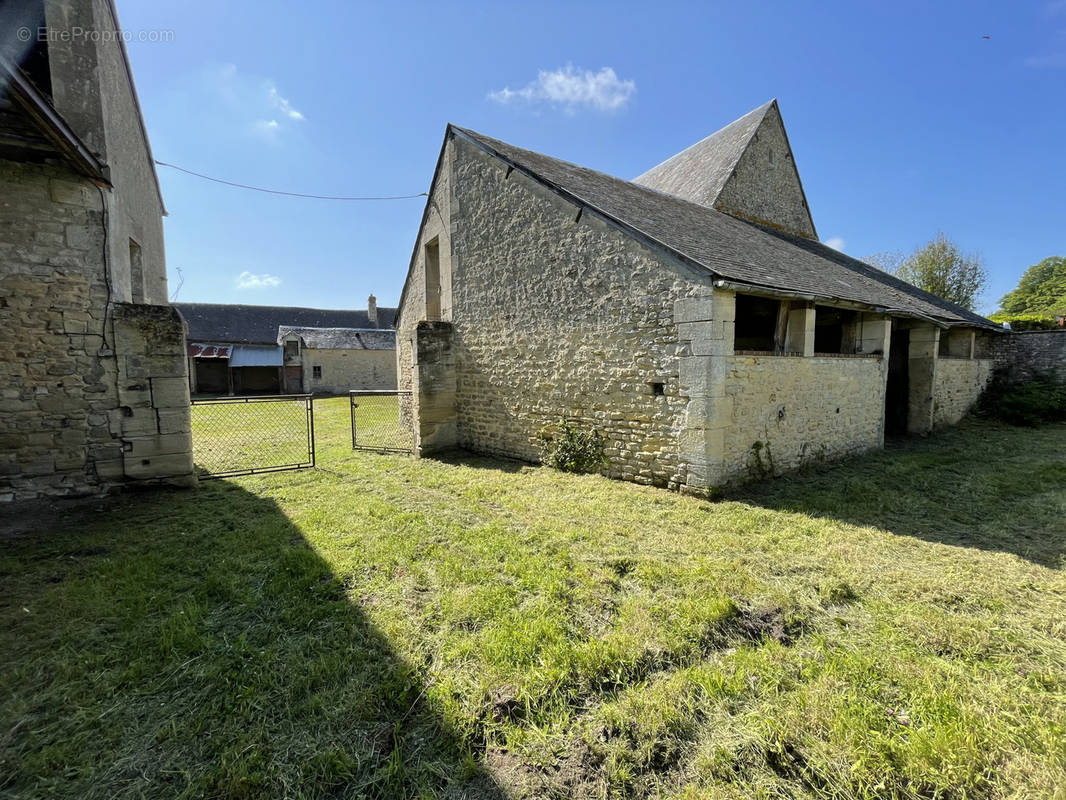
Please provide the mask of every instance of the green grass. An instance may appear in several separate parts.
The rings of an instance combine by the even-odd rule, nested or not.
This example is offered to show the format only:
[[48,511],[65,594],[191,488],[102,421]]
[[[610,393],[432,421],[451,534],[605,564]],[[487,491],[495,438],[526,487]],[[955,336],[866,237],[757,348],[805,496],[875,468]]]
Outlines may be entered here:
[[320,469],[212,482],[196,491],[133,494],[39,519],[37,532],[0,541],[0,648],[4,661],[0,724],[0,797],[794,797],[983,798],[1066,798],[1066,425],[1027,430],[975,423],[845,464],[761,485],[714,503],[629,484],[475,457],[445,462],[351,452],[346,398],[316,402]]

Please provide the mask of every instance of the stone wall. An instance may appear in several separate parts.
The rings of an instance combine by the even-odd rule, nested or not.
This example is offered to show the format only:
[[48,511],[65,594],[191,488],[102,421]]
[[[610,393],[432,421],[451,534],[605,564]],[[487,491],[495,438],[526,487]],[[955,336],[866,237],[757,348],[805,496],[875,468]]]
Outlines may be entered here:
[[1014,380],[1021,381],[1032,378],[1035,374],[1053,372],[1066,382],[1066,329],[1040,331],[1016,332],[996,337],[991,343],[991,348],[996,364],[1008,369]]
[[414,384],[417,388],[411,398],[411,413],[416,423],[413,430],[416,455],[426,455],[446,451],[458,445],[458,436],[456,406],[457,400],[456,363],[452,323],[437,321],[422,321],[414,329]]
[[722,477],[728,482],[763,478],[795,469],[807,463],[848,457],[882,446],[883,440],[884,387],[888,361],[879,357],[840,357],[737,356],[728,360],[725,391],[731,408],[724,444]]
[[734,173],[724,186],[715,204],[716,207],[744,217],[810,238],[815,238],[816,233],[812,223],[798,173],[779,111],[775,105],[768,110],[754,137],[736,166]]
[[[842,458],[883,445],[884,407],[893,320],[881,314],[863,314],[857,357],[814,356],[815,307],[794,302],[787,316],[787,340],[802,357],[742,355],[734,353],[735,294],[713,285],[712,277],[629,235],[458,136],[448,144],[404,292],[398,336],[399,385],[416,389],[408,410],[421,454],[457,444],[473,451],[536,461],[543,456],[543,439],[567,423],[601,432],[607,440],[608,474],[628,480],[702,492],[721,485],[781,473],[814,461]],[[427,322],[423,244],[447,232],[450,251],[440,251],[455,282],[447,282],[441,308],[449,310],[450,321]],[[937,335],[934,325],[914,325],[910,366],[935,368]],[[933,384],[916,388],[930,395]],[[945,392],[956,382],[946,376]]]
[[[447,305],[442,303],[442,318],[450,319],[452,245],[450,220],[453,203],[453,180],[454,148],[450,144],[442,151],[436,173],[436,180],[426,206],[423,222],[416,240],[406,281],[398,310],[396,343],[397,389],[409,393],[414,387],[413,382],[416,339],[415,333],[418,323],[426,318],[425,245],[437,239],[442,270],[448,278]],[[413,410],[413,395],[401,394],[399,399],[401,424],[414,425]]]
[[679,456],[679,434],[688,400],[679,393],[680,348],[673,313],[674,301],[710,289],[710,278],[632,239],[588,212],[578,216],[579,208],[464,141],[456,140],[452,267],[455,277],[452,303],[455,334],[459,444],[473,450],[536,461],[542,456],[542,435],[557,432],[562,422],[600,430],[607,439],[608,474],[637,482],[679,487],[687,474]]
[[[101,492],[132,479],[191,481],[192,472],[183,329],[178,314],[168,307],[140,306],[132,310],[110,301],[104,257],[104,217],[97,187],[60,167],[0,161],[0,324],[4,329],[0,349],[0,500]],[[151,323],[145,330],[156,334],[136,343],[142,311]]]
[[[77,36],[48,44],[54,106],[74,130],[107,165],[114,191],[107,193],[110,235],[108,239],[113,300],[166,304],[168,299],[162,217],[163,211],[150,150],[120,37],[106,35],[97,37]],[[79,28],[110,33],[118,29],[109,0],[82,2],[46,0],[46,25],[59,34]],[[139,245],[142,277],[135,281],[131,273],[130,239]]]
[[[375,390],[396,389],[397,360],[395,350],[337,349],[322,349],[304,348],[302,354],[304,391],[319,394],[345,394],[352,389]],[[321,367],[322,379],[313,378],[313,369],[316,365]]]
[[944,358],[938,358],[936,370],[936,386],[934,391],[933,418],[933,427],[940,428],[956,424],[968,413],[983,391],[992,375],[994,362],[990,359]]

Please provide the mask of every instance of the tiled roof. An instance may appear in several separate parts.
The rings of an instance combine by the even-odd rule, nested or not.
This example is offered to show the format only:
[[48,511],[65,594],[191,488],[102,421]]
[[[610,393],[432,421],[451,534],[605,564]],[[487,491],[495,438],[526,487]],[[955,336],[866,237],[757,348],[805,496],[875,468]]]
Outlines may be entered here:
[[232,304],[173,303],[189,326],[188,340],[218,343],[263,343],[276,344],[280,327],[387,329],[392,327],[396,309],[377,307],[377,325],[371,324],[366,310],[341,310]]
[[377,350],[395,350],[396,335],[394,330],[347,328],[326,328],[281,326],[278,331],[278,343],[291,334],[300,337],[305,348],[314,349],[354,349]]
[[713,273],[717,278],[780,292],[800,294],[828,302],[836,300],[884,309],[897,315],[932,318],[944,324],[968,324],[1000,329],[994,323],[957,305],[923,291],[888,274],[815,241],[778,232],[647,187],[511,145],[453,125],[452,130],[511,165],[620,224],[625,229]]

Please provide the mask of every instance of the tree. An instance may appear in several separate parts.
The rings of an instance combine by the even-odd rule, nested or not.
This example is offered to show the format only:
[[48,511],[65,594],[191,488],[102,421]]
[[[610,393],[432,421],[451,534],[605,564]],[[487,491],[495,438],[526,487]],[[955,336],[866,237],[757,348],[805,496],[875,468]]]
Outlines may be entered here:
[[1066,314],[1066,257],[1051,256],[1028,268],[1020,280],[1017,288],[1005,295],[1000,301],[1002,311],[1011,314]]
[[977,299],[987,282],[987,273],[980,254],[965,254],[941,232],[934,239],[907,256],[897,252],[878,253],[867,258],[867,262],[904,280],[924,290],[970,310],[974,310]]

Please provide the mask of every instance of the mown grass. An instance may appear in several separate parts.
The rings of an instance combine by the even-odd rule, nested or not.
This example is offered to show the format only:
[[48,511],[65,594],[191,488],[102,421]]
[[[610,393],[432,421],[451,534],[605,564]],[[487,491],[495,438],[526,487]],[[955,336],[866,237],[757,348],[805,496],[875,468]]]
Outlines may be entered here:
[[1066,797],[1066,425],[1027,431],[977,423],[841,465],[757,486],[715,503],[609,480],[475,457],[440,462],[350,452],[347,398],[318,402],[319,469],[214,482],[195,491],[134,495],[39,520],[39,531],[0,542],[0,652],[4,653],[0,794],[15,797],[851,797],[936,798]]

